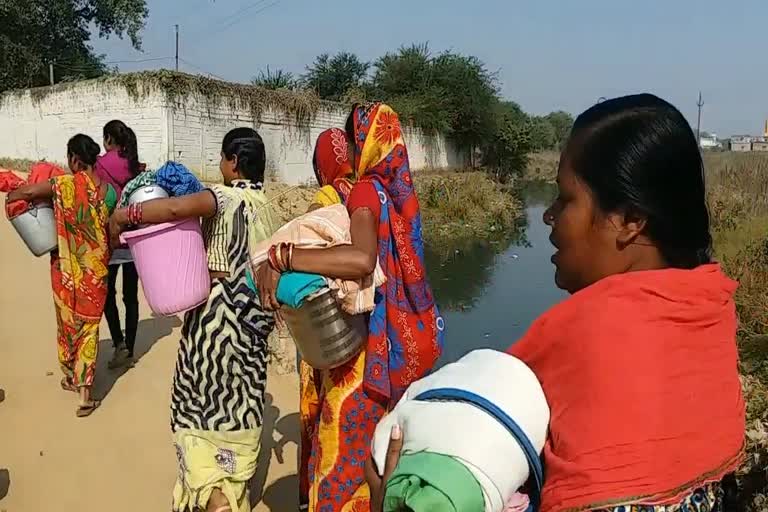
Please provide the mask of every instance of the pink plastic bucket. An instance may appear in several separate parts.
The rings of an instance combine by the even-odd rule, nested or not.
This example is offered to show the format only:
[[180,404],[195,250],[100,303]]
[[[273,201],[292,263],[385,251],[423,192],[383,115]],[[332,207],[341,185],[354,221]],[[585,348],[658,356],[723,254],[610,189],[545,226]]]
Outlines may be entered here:
[[133,231],[124,232],[121,236],[121,241],[127,244],[132,254],[146,299],[152,311],[158,315],[169,316],[195,308],[206,301],[210,292],[210,278],[207,262],[207,256],[198,218],[154,225]]

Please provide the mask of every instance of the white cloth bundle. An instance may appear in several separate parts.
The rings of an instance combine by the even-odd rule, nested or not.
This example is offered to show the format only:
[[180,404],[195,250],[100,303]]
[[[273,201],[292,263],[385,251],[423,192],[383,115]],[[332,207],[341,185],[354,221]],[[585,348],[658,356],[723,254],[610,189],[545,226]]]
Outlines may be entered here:
[[535,375],[523,362],[508,354],[488,349],[480,349],[472,352],[411,385],[392,411],[380,421],[376,429],[371,451],[379,471],[383,471],[391,430],[394,424],[399,424],[403,432],[403,452],[426,451],[451,456],[462,462],[471,471],[482,488],[487,512],[500,512],[509,498],[526,482],[529,476],[529,466],[524,452],[505,426],[489,414],[469,403],[417,401],[413,399],[425,391],[442,388],[455,388],[473,393],[491,402],[513,419],[525,433],[539,456],[546,440],[550,412],[543,391]]

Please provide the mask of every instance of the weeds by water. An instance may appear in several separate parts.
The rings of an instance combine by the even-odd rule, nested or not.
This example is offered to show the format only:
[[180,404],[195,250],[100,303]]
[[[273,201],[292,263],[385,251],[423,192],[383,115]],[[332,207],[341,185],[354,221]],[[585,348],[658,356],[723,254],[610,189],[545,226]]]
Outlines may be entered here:
[[482,172],[434,172],[420,174],[415,178],[416,188],[421,204],[424,236],[427,243],[436,248],[452,247],[465,241],[498,237],[515,229],[515,225],[522,212],[522,204],[511,192]]

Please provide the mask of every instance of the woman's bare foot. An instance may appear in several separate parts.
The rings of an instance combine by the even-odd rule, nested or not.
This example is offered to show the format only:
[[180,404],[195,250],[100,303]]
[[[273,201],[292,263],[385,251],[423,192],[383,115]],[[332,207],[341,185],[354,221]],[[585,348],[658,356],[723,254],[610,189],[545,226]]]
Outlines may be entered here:
[[79,388],[80,398],[80,404],[76,412],[76,417],[85,417],[89,416],[101,405],[100,401],[91,399],[91,386],[83,386]]
[[78,391],[77,387],[66,377],[64,377],[61,381],[60,383],[61,387],[64,391],[77,393]]

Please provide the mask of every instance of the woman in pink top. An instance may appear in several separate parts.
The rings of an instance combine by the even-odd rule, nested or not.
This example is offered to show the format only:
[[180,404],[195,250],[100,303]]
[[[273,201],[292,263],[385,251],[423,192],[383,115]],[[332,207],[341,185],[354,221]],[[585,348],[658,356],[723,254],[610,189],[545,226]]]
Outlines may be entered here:
[[[114,354],[107,366],[113,369],[133,363],[134,349],[138,320],[138,275],[128,248],[118,248],[113,253],[108,270],[108,293],[105,308],[105,313],[114,347]],[[103,127],[103,145],[106,152],[99,157],[95,166],[95,171],[102,180],[112,185],[120,196],[126,184],[140,173],[141,167],[138,156],[136,136],[132,129],[119,120],[112,120]],[[122,330],[116,302],[116,283],[118,271],[122,267],[123,274],[123,302],[126,310],[125,335]]]

